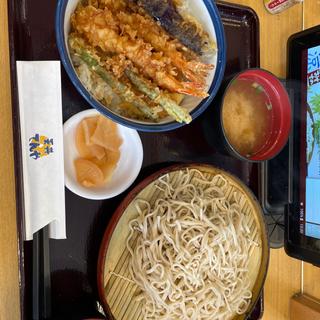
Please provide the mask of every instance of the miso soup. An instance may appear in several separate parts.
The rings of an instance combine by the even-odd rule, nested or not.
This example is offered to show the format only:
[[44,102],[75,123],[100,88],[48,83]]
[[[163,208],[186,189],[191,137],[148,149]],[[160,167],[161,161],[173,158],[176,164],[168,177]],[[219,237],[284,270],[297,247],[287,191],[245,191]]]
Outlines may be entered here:
[[246,157],[251,157],[260,151],[268,141],[271,135],[272,123],[272,105],[268,96],[262,86],[252,80],[242,79],[236,79],[229,87],[224,99],[223,105],[222,116],[223,125],[227,139],[237,152]]

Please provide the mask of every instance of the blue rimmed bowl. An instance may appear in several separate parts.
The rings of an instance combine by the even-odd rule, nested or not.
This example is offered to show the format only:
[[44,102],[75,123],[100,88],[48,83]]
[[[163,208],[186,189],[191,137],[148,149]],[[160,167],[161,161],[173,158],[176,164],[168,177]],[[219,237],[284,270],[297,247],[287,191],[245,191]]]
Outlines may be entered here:
[[[140,131],[157,132],[173,130],[184,125],[175,121],[170,117],[165,118],[157,123],[146,121],[141,121],[124,117],[116,113],[98,101],[94,97],[85,87],[80,80],[73,66],[71,59],[67,42],[70,29],[70,18],[80,0],[58,0],[56,15],[56,25],[55,23],[57,45],[63,65],[72,82],[78,91],[90,105],[109,118],[120,124]],[[217,51],[215,55],[212,55],[207,63],[211,63],[216,66],[207,77],[207,85],[209,96],[205,99],[201,99],[189,96],[182,101],[182,106],[189,110],[193,120],[201,114],[210,104],[217,92],[223,79],[226,61],[226,47],[224,31],[221,19],[217,8],[215,4],[212,0],[203,0],[199,1],[185,0],[188,4],[193,16],[201,23],[210,36],[217,44]]]

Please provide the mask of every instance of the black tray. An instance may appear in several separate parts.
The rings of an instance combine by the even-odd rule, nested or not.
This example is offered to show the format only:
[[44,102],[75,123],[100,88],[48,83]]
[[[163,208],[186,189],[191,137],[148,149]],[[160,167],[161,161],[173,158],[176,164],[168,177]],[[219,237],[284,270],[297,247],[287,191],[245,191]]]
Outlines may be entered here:
[[[99,317],[96,305],[98,298],[96,279],[96,272],[98,252],[104,231],[113,212],[123,198],[124,194],[107,201],[92,201],[81,198],[66,189],[66,208],[67,240],[50,240],[51,277],[52,283],[52,310],[54,319],[78,319]],[[192,124],[171,132],[155,134],[149,133],[141,133],[145,156],[142,170],[136,182],[138,182],[156,170],[173,163],[190,162],[204,162],[221,167],[235,174],[257,194],[258,190],[258,166],[218,153],[216,146],[220,143],[215,138],[215,129],[212,122],[216,99],[202,116],[195,120]],[[20,145],[16,73],[15,60],[59,60],[55,39],[54,21],[56,1],[30,0],[26,1],[8,0],[13,110],[14,135],[15,145]],[[237,72],[246,68],[259,66],[259,21],[253,10],[240,6],[218,3],[225,30],[227,42],[227,64],[225,79]],[[22,319],[31,319],[32,293],[32,242],[23,242],[23,207],[21,149],[17,146],[15,150],[18,227],[19,231],[22,313]],[[77,92],[62,69],[63,107],[64,121],[76,113],[90,107]],[[263,312],[263,303],[261,298],[250,319],[259,319]]]

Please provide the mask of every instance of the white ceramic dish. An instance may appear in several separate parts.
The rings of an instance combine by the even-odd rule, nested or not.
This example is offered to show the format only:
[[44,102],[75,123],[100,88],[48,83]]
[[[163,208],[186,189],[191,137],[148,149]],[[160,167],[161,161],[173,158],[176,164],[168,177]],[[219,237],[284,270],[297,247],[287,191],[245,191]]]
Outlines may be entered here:
[[79,184],[76,178],[76,174],[74,164],[74,160],[80,157],[75,144],[75,133],[78,124],[85,118],[99,115],[100,113],[94,109],[90,109],[81,112],[75,115],[65,122],[64,127],[64,145],[65,183],[67,188],[76,194],[82,197],[95,200],[108,199],[119,195],[132,185],[139,173],[142,165],[143,157],[143,147],[139,135],[135,130],[119,125],[118,126],[119,133],[123,140],[120,150],[121,155],[111,180],[103,186],[94,188],[86,188]]

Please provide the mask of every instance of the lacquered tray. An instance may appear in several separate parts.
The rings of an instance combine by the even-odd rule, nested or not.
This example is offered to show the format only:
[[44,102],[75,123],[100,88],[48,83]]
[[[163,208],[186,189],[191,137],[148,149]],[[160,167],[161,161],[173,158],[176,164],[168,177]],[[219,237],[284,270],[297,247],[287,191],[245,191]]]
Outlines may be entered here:
[[[98,293],[96,277],[98,252],[104,231],[112,214],[126,193],[108,201],[92,201],[81,198],[66,189],[66,206],[67,240],[50,240],[52,313],[54,319],[82,319],[102,316],[97,312]],[[30,0],[26,1],[8,0],[9,14],[13,115],[15,150],[18,225],[19,233],[22,311],[23,319],[31,319],[32,251],[32,243],[22,241],[23,219],[22,168],[21,164],[20,131],[19,126],[15,60],[57,60],[59,57],[55,42],[54,20],[56,0]],[[149,133],[140,133],[144,149],[144,158],[143,167],[136,183],[155,171],[173,163],[190,162],[209,163],[235,174],[258,195],[258,169],[256,165],[240,161],[234,158],[221,154],[216,150],[220,143],[215,139],[216,133],[212,120],[215,112],[216,99],[205,113],[189,125],[171,132],[153,134]],[[256,14],[250,8],[218,2],[218,6],[224,24],[227,42],[227,64],[225,79],[237,72],[246,68],[259,66],[259,23]],[[63,69],[62,72],[63,104],[64,121],[74,114],[89,107],[72,85]],[[261,298],[250,319],[259,319],[264,309]]]

